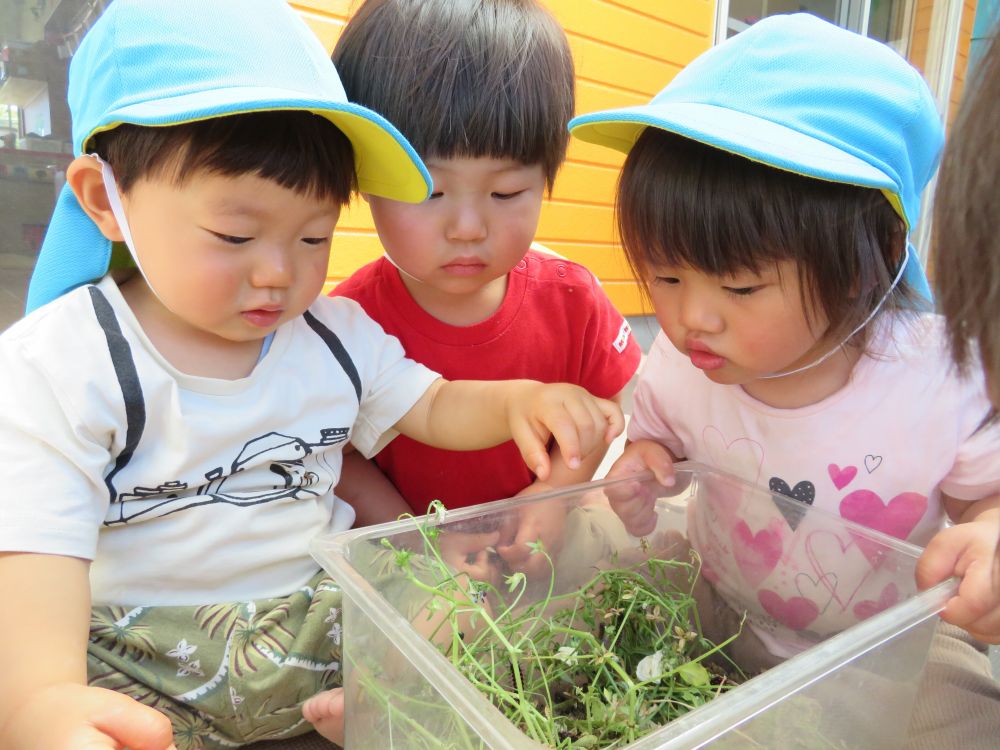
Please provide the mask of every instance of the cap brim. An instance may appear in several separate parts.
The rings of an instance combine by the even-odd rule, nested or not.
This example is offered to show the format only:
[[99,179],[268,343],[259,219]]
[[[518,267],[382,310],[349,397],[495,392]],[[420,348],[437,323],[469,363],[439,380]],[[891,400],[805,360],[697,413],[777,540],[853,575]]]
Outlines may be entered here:
[[645,127],[659,128],[773,167],[809,177],[889,191],[895,194],[899,187],[892,177],[865,161],[808,135],[776,123],[726,108],[700,103],[664,103],[609,110],[576,117],[568,124],[572,134],[582,140],[628,153]]
[[200,92],[128,105],[107,113],[77,148],[80,154],[91,135],[127,123],[154,127],[173,125],[229,115],[263,111],[286,110],[305,110],[327,118],[349,138],[354,149],[359,188],[362,192],[413,203],[421,202],[430,195],[432,180],[425,166],[410,144],[390,122],[373,111],[351,103],[309,98],[301,92],[267,88],[241,87]]

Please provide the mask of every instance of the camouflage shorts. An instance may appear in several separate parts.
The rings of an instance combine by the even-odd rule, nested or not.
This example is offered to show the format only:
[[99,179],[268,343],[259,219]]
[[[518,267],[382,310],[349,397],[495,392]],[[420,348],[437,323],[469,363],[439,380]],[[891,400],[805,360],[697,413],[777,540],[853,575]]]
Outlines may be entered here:
[[264,600],[195,606],[145,607],[94,607],[88,649],[88,678],[91,685],[116,690],[161,711],[172,720],[178,750],[232,748],[263,739],[290,737],[312,730],[301,714],[301,703],[319,691],[341,685],[341,590],[321,571],[306,586],[288,596]]

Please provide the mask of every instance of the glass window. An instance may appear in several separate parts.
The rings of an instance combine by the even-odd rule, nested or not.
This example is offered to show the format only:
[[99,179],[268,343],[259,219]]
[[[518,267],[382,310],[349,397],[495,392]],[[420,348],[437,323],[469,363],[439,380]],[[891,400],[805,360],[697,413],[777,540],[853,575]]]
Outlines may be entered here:
[[867,35],[885,42],[904,56],[909,56],[915,3],[911,0],[872,0],[868,14]]
[[733,36],[766,16],[798,12],[807,12],[826,19],[845,28],[865,33],[869,36],[886,42],[903,54],[907,52],[912,20],[913,0],[729,0],[728,4],[721,0],[727,7],[724,12],[726,38]]
[[762,18],[772,15],[800,12],[808,12],[844,26],[840,7],[851,3],[839,0],[811,0],[805,3],[798,0],[730,0],[729,5],[727,32],[727,38],[743,30]]

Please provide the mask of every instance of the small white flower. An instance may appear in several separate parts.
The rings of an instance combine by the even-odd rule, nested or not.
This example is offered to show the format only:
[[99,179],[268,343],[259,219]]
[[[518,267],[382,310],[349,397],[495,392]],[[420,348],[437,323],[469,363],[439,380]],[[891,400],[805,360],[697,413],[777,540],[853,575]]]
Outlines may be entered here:
[[445,519],[446,515],[446,509],[443,504],[438,504],[435,509],[434,515],[438,523],[443,523]]
[[555,658],[571,666],[577,663],[577,648],[570,646],[562,646],[556,651]]
[[325,618],[324,622],[329,623],[336,622],[339,616],[339,608],[331,607],[329,610],[329,615]]
[[185,639],[181,639],[178,643],[176,647],[167,652],[168,657],[176,658],[180,662],[187,662],[197,649],[197,645],[189,645]]
[[200,660],[195,660],[191,662],[178,662],[178,670],[176,676],[179,677],[185,677],[193,674],[199,676],[204,676],[204,673],[200,667]]
[[655,678],[659,678],[662,673],[662,663],[664,655],[663,650],[659,650],[645,657],[637,664],[636,671],[636,677],[643,682],[651,680]]
[[339,646],[341,644],[342,632],[342,627],[340,623],[335,623],[331,628],[326,635],[334,642],[334,644]]

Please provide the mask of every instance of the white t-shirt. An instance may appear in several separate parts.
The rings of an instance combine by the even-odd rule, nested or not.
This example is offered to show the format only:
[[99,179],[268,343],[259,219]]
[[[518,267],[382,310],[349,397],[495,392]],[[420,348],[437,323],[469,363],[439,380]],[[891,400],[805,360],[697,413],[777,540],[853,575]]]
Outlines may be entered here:
[[[990,408],[982,376],[962,380],[950,367],[941,318],[928,315],[908,320],[885,317],[894,326],[891,335],[877,337],[873,355],[861,357],[845,387],[818,403],[795,409],[774,408],[752,398],[740,386],[714,384],[660,333],[639,376],[628,434],[631,440],[652,439],[668,447],[676,456],[697,461],[889,535],[923,546],[946,523],[940,493],[971,502],[1000,492],[1000,428],[976,431]],[[780,624],[830,633],[853,623],[860,612],[892,603],[891,575],[874,557],[871,545],[854,536],[835,540],[809,523],[804,528],[777,512],[752,513],[736,499],[721,497],[708,506],[712,518],[689,519],[689,538],[702,555],[707,575],[723,579],[723,588],[755,587],[765,610]]]
[[368,457],[396,435],[391,429],[439,376],[405,357],[401,346],[350,300],[319,298],[304,315],[278,329],[266,354],[246,379],[227,380],[190,376],[176,370],[153,348],[112,280],[106,278],[96,286],[110,305],[102,328],[90,286],[74,290],[15,324],[0,337],[0,463],[4,484],[0,510],[0,549],[64,555],[91,560],[92,599],[95,604],[145,605],[200,604],[284,595],[306,583],[318,567],[307,552],[307,543],[318,531],[349,528],[354,510],[333,496],[347,439]]

